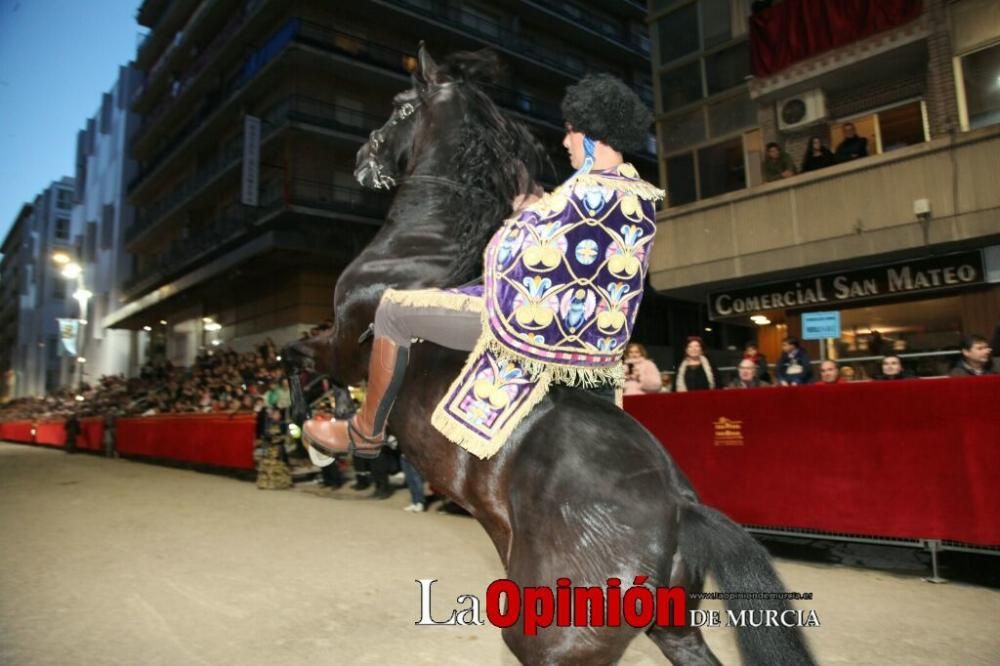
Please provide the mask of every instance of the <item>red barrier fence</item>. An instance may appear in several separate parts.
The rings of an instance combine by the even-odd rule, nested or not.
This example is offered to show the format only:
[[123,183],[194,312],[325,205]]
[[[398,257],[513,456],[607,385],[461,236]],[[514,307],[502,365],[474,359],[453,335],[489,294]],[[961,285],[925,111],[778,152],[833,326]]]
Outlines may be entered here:
[[1000,377],[980,377],[685,393],[626,397],[625,408],[663,443],[705,502],[743,524],[764,527],[799,528],[846,534],[913,539],[938,539],[1000,547]]
[[239,413],[234,415],[194,414],[161,415],[131,418],[119,418],[116,422],[116,435],[117,449],[120,454],[150,457],[239,469],[256,469],[253,456],[256,415],[248,413]]
[[63,448],[66,440],[66,433],[64,427],[64,420],[56,421],[40,421],[35,423],[36,432],[34,442],[38,444]]
[[7,441],[26,443],[30,443],[34,442],[34,425],[32,421],[9,421],[0,423],[0,439]]

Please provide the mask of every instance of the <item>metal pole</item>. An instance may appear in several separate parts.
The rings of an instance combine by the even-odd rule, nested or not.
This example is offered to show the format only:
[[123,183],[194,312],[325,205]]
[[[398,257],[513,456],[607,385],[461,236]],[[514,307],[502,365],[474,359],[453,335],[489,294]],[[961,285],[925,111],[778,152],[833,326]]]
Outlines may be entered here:
[[924,545],[931,552],[932,573],[931,577],[922,578],[926,582],[939,584],[949,582],[945,579],[939,577],[939,573],[937,555],[941,545],[941,541],[934,539],[924,540]]

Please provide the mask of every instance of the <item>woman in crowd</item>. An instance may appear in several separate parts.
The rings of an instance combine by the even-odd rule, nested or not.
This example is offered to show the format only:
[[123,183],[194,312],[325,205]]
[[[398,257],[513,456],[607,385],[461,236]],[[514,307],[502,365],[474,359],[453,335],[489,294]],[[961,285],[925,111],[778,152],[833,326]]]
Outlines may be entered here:
[[716,377],[711,364],[703,352],[703,343],[700,337],[692,336],[687,339],[684,358],[678,366],[675,376],[675,382],[674,391],[681,392],[712,389],[716,388]]
[[807,172],[831,166],[835,163],[835,157],[831,150],[823,144],[822,139],[816,135],[810,138],[802,164],[802,172]]
[[883,356],[881,363],[881,373],[874,377],[875,380],[895,380],[908,379],[914,376],[903,368],[902,362],[900,357],[894,354]]
[[649,393],[658,393],[662,386],[659,370],[653,361],[649,359],[647,351],[643,345],[636,343],[632,343],[627,346],[625,357],[626,373],[624,388],[624,395],[639,395]]

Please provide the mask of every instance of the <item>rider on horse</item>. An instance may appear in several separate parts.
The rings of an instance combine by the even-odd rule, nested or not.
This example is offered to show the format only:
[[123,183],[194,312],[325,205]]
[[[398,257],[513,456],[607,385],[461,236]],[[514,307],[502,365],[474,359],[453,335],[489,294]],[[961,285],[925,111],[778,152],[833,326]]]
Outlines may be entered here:
[[515,199],[516,212],[493,237],[484,253],[484,284],[454,289],[386,290],[376,312],[366,402],[351,420],[307,420],[302,436],[315,460],[347,452],[375,458],[384,442],[387,417],[403,381],[411,342],[416,339],[471,353],[468,362],[433,414],[431,423],[447,437],[480,457],[492,456],[527,413],[543,398],[552,382],[611,392],[623,385],[621,356],[630,336],[641,297],[655,228],[654,203],[664,192],[641,180],[633,166],[623,161],[622,152],[638,149],[645,142],[652,117],[640,98],[621,81],[609,75],[595,75],[569,87],[562,104],[567,132],[563,142],[576,173],[549,195]]

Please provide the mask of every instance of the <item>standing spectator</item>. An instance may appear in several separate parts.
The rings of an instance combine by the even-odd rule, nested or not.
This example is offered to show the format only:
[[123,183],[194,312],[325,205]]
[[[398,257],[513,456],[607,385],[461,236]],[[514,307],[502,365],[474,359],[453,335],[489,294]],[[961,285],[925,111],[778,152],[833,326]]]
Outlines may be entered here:
[[765,182],[771,182],[794,176],[796,172],[794,162],[790,155],[779,147],[777,143],[772,142],[767,144],[766,151],[766,155],[762,163],[762,170]]
[[995,374],[991,365],[991,355],[992,349],[987,341],[983,336],[972,334],[963,338],[961,344],[962,357],[951,372],[949,376],[978,376]]
[[881,363],[882,372],[873,379],[878,380],[895,380],[908,379],[912,377],[910,373],[904,369],[901,358],[894,354],[883,356]]
[[803,159],[801,171],[808,172],[831,166],[835,163],[834,154],[823,143],[820,137],[816,136],[811,136]]
[[844,138],[836,149],[835,156],[835,160],[837,164],[868,156],[867,143],[867,139],[857,135],[855,127],[853,123],[847,122],[842,127]]
[[836,362],[831,360],[824,360],[820,365],[820,384],[826,385],[835,384],[848,383],[841,376],[839,368]]
[[800,385],[809,383],[812,374],[810,361],[804,349],[802,349],[799,340],[794,337],[785,337],[782,342],[783,352],[776,366],[776,372],[779,384],[785,386]]
[[675,392],[682,392],[712,389],[716,388],[716,381],[713,369],[708,359],[703,353],[703,344],[701,338],[694,336],[687,338],[684,358],[678,366],[675,376]]
[[639,395],[647,393],[656,393],[660,391],[662,385],[659,371],[655,364],[648,356],[647,351],[643,345],[636,343],[628,344],[625,355],[626,375],[624,387],[624,395]]
[[404,510],[410,512],[424,512],[426,509],[426,499],[424,491],[424,479],[417,469],[410,462],[404,453],[402,454],[400,461],[405,480],[410,494],[411,504],[405,507]]
[[728,384],[727,388],[732,389],[742,389],[769,386],[769,384],[760,380],[757,375],[758,371],[758,367],[756,363],[749,359],[745,358],[738,364],[738,377]]
[[747,341],[744,346],[744,351],[743,358],[752,361],[757,367],[757,377],[763,382],[770,384],[771,378],[769,373],[767,359],[759,350],[756,341]]
[[65,452],[69,454],[75,453],[77,440],[81,429],[81,425],[76,412],[72,412],[64,425],[65,433],[66,437],[65,442]]

